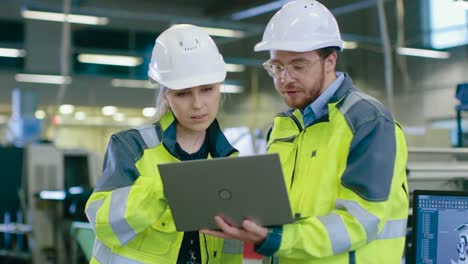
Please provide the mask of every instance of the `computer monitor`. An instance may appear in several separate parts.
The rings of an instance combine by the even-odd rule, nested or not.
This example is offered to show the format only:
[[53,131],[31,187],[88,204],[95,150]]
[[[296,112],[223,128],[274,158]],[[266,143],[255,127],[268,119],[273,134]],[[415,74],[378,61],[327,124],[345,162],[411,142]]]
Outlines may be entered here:
[[413,198],[412,247],[412,263],[417,264],[435,264],[439,263],[460,264],[468,263],[468,192],[446,191],[422,190],[415,190]]
[[101,160],[96,154],[87,150],[79,149],[62,149],[63,157],[64,183],[64,188],[67,189],[77,186],[88,187],[93,188],[100,174],[100,170],[99,163]]
[[96,159],[92,153],[86,150],[72,149],[63,150],[63,160],[64,182],[65,199],[63,204],[64,206],[64,217],[81,221],[86,221],[86,217],[84,213],[85,204],[92,192],[93,184],[93,179],[96,178],[97,171],[94,163]]
[[90,179],[88,155],[86,154],[64,154],[64,180],[65,188],[67,189],[71,187],[77,186],[90,187]]

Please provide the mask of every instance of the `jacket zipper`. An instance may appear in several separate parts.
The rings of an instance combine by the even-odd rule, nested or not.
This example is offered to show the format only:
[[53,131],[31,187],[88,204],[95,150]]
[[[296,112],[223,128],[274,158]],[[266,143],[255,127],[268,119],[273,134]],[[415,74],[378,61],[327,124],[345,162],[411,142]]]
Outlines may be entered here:
[[[294,181],[296,169],[297,160],[298,152],[298,146],[295,152],[295,163],[293,169],[291,180],[290,189],[292,189]],[[296,116],[295,116],[291,113],[290,117],[296,125],[299,131],[298,136],[302,131],[303,130],[300,122],[297,118]]]

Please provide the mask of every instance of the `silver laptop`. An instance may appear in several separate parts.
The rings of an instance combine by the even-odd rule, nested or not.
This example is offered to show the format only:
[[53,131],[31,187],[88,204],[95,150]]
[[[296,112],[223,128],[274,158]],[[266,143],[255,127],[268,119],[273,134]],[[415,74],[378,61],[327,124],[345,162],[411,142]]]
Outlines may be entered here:
[[204,228],[213,229],[219,229],[214,221],[214,216],[220,214],[231,224],[239,227],[244,219],[248,218],[263,226],[271,226],[292,223],[293,219],[278,154],[262,154],[264,155],[196,160],[163,164],[158,165],[164,188],[164,192],[172,212],[176,227],[178,231],[192,231]]

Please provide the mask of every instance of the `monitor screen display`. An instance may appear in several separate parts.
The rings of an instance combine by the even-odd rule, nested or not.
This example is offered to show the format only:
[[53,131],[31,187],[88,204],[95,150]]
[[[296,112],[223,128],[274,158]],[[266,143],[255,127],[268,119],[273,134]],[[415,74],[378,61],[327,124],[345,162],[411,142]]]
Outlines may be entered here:
[[413,241],[412,246],[413,263],[418,264],[435,264],[439,263],[460,264],[468,264],[468,192],[438,191],[429,191],[417,190],[414,192],[413,209]]

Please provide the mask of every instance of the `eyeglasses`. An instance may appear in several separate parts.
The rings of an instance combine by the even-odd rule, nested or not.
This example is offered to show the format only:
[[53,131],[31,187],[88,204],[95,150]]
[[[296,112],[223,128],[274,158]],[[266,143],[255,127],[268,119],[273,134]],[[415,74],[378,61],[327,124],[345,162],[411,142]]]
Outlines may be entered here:
[[282,65],[278,63],[273,63],[269,60],[268,60],[262,64],[265,69],[269,75],[273,78],[279,78],[285,69],[287,71],[289,75],[293,78],[298,78],[304,76],[316,62],[320,61],[320,59],[319,59],[314,62],[311,63],[307,62],[294,62],[290,64],[284,65]]

